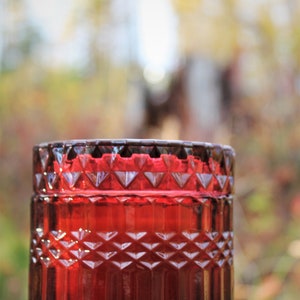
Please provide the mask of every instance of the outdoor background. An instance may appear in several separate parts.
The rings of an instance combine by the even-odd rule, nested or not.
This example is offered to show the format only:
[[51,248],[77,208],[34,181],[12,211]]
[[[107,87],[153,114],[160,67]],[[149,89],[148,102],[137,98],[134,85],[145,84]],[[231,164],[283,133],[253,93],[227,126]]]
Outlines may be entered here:
[[37,143],[54,140],[82,138],[154,138],[195,140],[231,144],[236,150],[235,246],[235,300],[295,299],[299,297],[300,275],[300,79],[300,2],[296,0],[92,0],[87,1],[63,0],[0,0],[0,299],[6,300],[27,299],[27,286],[29,255],[29,205],[32,192],[32,146]]

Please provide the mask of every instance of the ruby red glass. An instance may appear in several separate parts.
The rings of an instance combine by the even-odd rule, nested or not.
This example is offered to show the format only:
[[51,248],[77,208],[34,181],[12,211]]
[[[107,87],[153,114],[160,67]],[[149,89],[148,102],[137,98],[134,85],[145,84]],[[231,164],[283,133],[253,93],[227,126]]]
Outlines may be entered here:
[[48,143],[35,146],[33,150],[34,160],[34,193],[31,203],[31,235],[29,300],[71,299],[132,300],[166,300],[233,299],[233,246],[232,203],[234,156],[234,151],[228,146],[194,142],[147,140],[81,140]]

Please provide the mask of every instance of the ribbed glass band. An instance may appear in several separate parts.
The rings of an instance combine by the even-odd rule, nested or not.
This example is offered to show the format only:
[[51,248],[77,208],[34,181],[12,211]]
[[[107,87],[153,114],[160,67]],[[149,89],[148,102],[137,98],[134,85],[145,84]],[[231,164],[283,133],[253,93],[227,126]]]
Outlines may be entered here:
[[45,143],[34,146],[33,151],[34,160],[33,173],[34,191],[38,194],[66,194],[103,191],[163,191],[191,191],[207,194],[211,193],[223,195],[231,194],[233,190],[234,166],[235,153],[231,147],[208,143],[180,141],[146,140],[127,140],[75,140]]

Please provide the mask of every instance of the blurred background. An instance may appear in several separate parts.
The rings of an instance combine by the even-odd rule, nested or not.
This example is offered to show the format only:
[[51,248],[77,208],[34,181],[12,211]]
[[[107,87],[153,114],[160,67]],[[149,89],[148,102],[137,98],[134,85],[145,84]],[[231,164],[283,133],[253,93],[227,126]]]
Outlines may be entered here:
[[31,192],[32,145],[37,143],[54,140],[85,138],[154,138],[195,140],[231,144],[237,151],[235,214],[235,300],[298,299],[300,280],[300,125],[299,121],[300,75],[300,2],[296,0],[90,0],[42,0],[0,0],[0,259],[0,299],[27,299],[27,279],[29,256],[29,207]]

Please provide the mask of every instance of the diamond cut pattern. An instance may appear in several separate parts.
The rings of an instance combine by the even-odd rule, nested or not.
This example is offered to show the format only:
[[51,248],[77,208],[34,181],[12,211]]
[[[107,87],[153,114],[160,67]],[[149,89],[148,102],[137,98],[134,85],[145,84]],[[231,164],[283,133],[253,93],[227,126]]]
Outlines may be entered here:
[[81,173],[82,172],[66,172],[61,174],[63,175],[63,176],[68,184],[69,188],[73,188],[77,181]]
[[191,174],[187,173],[185,173],[173,172],[172,175],[176,182],[180,188],[183,188],[185,184],[186,184],[188,180],[191,176]]
[[58,147],[60,146],[53,148],[52,151],[56,161],[57,161],[60,166],[62,166],[64,161],[63,162],[64,156],[64,147]]
[[203,188],[207,189],[212,180],[212,174],[200,173],[196,173],[196,175]]
[[99,187],[99,186],[107,177],[109,173],[107,172],[99,171],[101,172],[86,172],[86,174],[90,180],[96,188]]
[[[142,188],[144,190],[191,190],[205,193],[212,191],[221,195],[230,194],[234,187],[233,173],[234,163],[234,152],[230,147],[201,143],[123,140],[109,141],[85,141],[64,143],[44,144],[34,147],[34,154],[35,161],[34,168],[34,192],[51,193],[56,193],[62,190],[66,191],[83,190],[134,190]],[[119,184],[114,183],[117,179]]]
[[[225,264],[232,265],[233,246],[233,232],[227,231],[222,233],[216,232],[209,233],[201,232],[187,233],[189,232],[173,233],[164,233],[128,232],[124,235],[117,232],[109,233],[106,235],[92,232],[86,229],[80,229],[69,233],[61,231],[51,231],[51,234],[44,233],[40,229],[33,232],[33,240],[38,242],[32,243],[31,254],[31,259],[34,264],[40,261],[47,267],[57,263],[67,268],[79,263],[94,269],[101,265],[105,261],[110,262],[121,270],[137,264],[152,270],[162,264],[167,264],[172,266],[177,269],[184,267],[188,262],[204,268],[209,265],[213,267],[221,267]],[[93,243],[88,240],[93,235]]]
[[139,172],[131,171],[115,171],[115,173],[117,177],[123,186],[123,187],[127,188],[131,183],[137,175],[138,173]]
[[165,173],[163,172],[144,172],[144,176],[148,179],[154,188],[159,187],[157,186],[161,183],[163,176],[164,178]]
[[48,164],[49,153],[47,148],[41,148],[39,149],[39,153],[40,161],[42,166],[42,170],[44,171],[46,170],[47,162]]
[[66,270],[80,272],[84,269],[97,278],[108,270],[120,274],[119,270],[124,270],[123,274],[138,270],[146,274],[160,273],[164,269],[173,274],[179,274],[179,269],[190,274],[207,272],[210,277],[216,272],[223,273],[225,267],[232,272],[233,259],[232,200],[231,196],[234,186],[234,151],[230,148],[211,144],[188,142],[119,140],[111,141],[92,140],[62,142],[38,145],[34,149],[34,171],[33,178],[35,195],[32,199],[33,206],[41,215],[35,214],[34,226],[41,226],[32,229],[31,262],[37,271],[42,264],[43,269]]

